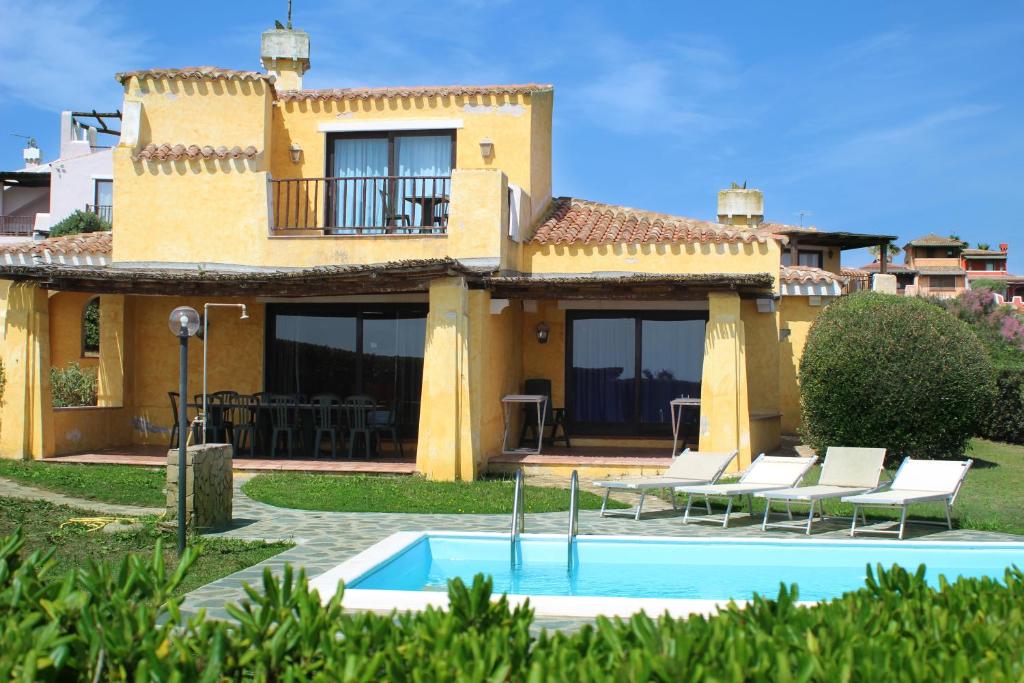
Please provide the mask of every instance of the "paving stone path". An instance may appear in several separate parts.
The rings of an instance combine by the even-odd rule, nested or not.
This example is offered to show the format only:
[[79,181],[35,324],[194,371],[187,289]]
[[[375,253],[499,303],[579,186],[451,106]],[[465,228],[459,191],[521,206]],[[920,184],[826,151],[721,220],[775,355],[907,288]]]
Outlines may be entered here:
[[[308,577],[315,577],[397,531],[438,530],[507,532],[510,524],[509,515],[311,512],[273,507],[250,499],[241,491],[242,477],[235,477],[234,528],[209,536],[255,540],[291,540],[296,546],[265,561],[196,589],[187,595],[185,605],[188,610],[203,608],[213,617],[225,617],[224,604],[244,598],[244,584],[259,585],[265,567],[278,574],[286,563],[305,569]],[[668,503],[663,504],[668,509],[645,511],[640,521],[633,521],[631,510],[617,510],[602,519],[597,511],[580,511],[579,534],[631,535],[765,537],[760,528],[760,518],[753,519],[743,513],[735,515],[730,529],[708,524],[682,524],[679,513],[672,511]],[[1019,541],[1020,537],[1008,534],[967,530],[937,531],[931,526],[909,526],[907,536],[936,541]],[[526,532],[565,533],[567,524],[567,512],[527,514]],[[837,520],[816,523],[814,538],[848,538],[848,522]],[[579,625],[577,621],[546,620],[543,625],[554,627]],[[804,535],[782,531],[771,536],[785,535],[795,540],[807,540]]]
[[0,478],[0,497],[33,500],[41,500],[58,505],[62,505],[114,516],[137,517],[163,514],[165,509],[115,504],[75,497],[22,484],[6,478]]

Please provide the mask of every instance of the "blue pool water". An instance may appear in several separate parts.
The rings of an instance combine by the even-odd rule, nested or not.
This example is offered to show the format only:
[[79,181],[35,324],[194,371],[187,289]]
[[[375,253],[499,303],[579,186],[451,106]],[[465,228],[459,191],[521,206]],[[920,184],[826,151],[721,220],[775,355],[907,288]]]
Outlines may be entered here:
[[780,583],[799,585],[800,600],[825,600],[864,586],[867,565],[900,565],[914,571],[920,564],[926,565],[928,580],[935,585],[941,574],[948,578],[988,576],[1001,578],[1010,565],[1024,566],[1024,544],[1000,547],[977,545],[876,543],[766,542],[710,542],[701,540],[580,538],[573,544],[574,571],[567,571],[568,555],[565,539],[525,537],[520,543],[517,567],[512,570],[508,538],[446,535],[426,535],[351,583],[348,588],[417,591],[446,591],[448,579],[460,577],[468,583],[477,572],[492,575],[496,594],[699,599],[706,600],[749,599],[754,593],[777,596]]

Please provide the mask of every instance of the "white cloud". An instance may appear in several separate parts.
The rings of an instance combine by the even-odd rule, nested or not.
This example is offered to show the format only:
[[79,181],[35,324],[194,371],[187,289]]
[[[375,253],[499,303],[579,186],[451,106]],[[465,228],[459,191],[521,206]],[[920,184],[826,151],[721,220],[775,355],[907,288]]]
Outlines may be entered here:
[[108,107],[120,103],[120,87],[113,79],[117,71],[140,62],[144,52],[144,40],[138,33],[127,28],[104,5],[86,0],[63,3],[16,0],[4,0],[0,5],[0,97],[15,99],[42,109],[53,111],[70,108]]

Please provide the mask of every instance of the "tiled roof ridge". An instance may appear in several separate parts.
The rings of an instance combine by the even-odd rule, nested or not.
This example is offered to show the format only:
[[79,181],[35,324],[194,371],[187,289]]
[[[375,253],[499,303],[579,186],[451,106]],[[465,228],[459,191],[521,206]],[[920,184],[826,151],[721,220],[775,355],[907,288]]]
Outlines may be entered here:
[[834,283],[845,284],[847,280],[847,276],[834,273],[820,268],[808,266],[781,266],[780,273],[780,278],[782,282],[803,284],[808,283]]
[[551,203],[529,241],[542,244],[567,244],[574,243],[595,244],[628,243],[742,242],[764,242],[771,237],[770,233],[759,228],[745,228],[618,205],[612,205],[574,197],[556,197]]
[[176,160],[184,158],[191,159],[221,159],[254,158],[259,154],[259,150],[254,146],[250,145],[244,148],[237,145],[229,148],[224,145],[216,147],[209,145],[191,145],[164,143],[150,143],[131,156],[135,160]]
[[115,79],[123,85],[130,77],[147,78],[160,78],[184,80],[193,80],[214,79],[264,81],[273,84],[277,78],[273,75],[258,71],[250,71],[230,69],[211,66],[192,66],[194,67],[170,68],[157,68],[134,70],[115,74]]
[[501,95],[528,94],[554,90],[551,84],[526,83],[522,84],[401,86],[337,88],[292,90],[281,90],[276,93],[277,99],[287,101],[349,99],[360,99],[425,96],[438,96]]

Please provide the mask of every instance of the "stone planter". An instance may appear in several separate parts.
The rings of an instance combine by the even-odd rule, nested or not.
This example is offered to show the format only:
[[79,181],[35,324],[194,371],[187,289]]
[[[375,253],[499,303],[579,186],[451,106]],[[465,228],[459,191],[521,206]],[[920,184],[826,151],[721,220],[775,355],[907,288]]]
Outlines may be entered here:
[[[222,444],[191,445],[186,451],[185,492],[186,525],[195,529],[220,529],[229,526],[232,518],[232,499],[233,493],[232,470],[232,450],[230,445]],[[177,519],[177,498],[179,487],[178,449],[168,451],[167,462],[166,502],[168,519]]]

